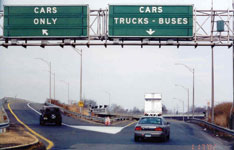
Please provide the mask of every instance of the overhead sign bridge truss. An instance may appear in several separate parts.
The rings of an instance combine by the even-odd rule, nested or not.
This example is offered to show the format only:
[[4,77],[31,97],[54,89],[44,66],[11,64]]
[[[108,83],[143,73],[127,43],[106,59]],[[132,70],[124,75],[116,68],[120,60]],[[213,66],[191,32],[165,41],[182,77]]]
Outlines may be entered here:
[[[194,7],[193,12],[193,27],[192,25],[193,35],[188,38],[164,37],[151,37],[145,36],[130,38],[117,37],[113,36],[109,36],[109,14],[108,9],[92,10],[88,9],[87,36],[85,37],[71,37],[49,38],[18,38],[4,37],[3,32],[4,28],[0,23],[0,46],[6,47],[13,46],[21,46],[26,48],[29,46],[39,46],[43,48],[47,46],[74,46],[72,47],[81,46],[102,46],[106,47],[113,46],[118,46],[122,47],[127,46],[156,46],[160,47],[165,46],[175,46],[179,48],[181,46],[194,46],[195,48],[199,46],[209,46],[213,47],[218,46],[225,46],[229,48],[233,46],[234,35],[233,28],[233,16],[234,10],[196,10]],[[4,16],[4,12],[0,12],[0,19],[2,23]],[[154,34],[154,30],[150,29],[145,31],[150,34]],[[219,25],[220,23],[224,25],[221,25],[221,30]]]

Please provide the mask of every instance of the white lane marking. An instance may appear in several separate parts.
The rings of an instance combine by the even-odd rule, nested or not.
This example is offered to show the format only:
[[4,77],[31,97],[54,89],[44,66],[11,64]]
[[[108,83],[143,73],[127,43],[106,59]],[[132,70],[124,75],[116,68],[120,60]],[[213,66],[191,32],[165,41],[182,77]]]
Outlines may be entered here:
[[40,115],[42,114],[30,106],[30,103],[27,104],[27,105],[30,109],[34,111],[38,114]]
[[79,126],[71,125],[63,124],[65,125],[72,128],[76,128],[78,129],[91,131],[104,133],[111,134],[116,134],[120,132],[120,131],[124,129],[124,127],[114,127],[98,126]]
[[[74,128],[78,129],[91,131],[104,133],[111,134],[116,134],[123,130],[125,128],[131,125],[133,124],[129,124],[123,127],[115,127],[107,126],[109,127],[105,126],[82,126],[74,125],[70,125],[63,123],[62,124],[68,127]],[[35,109],[30,106],[30,103],[27,104],[27,105],[30,109],[34,111],[38,114],[40,115],[42,114]]]
[[63,125],[73,128],[75,128],[85,130],[91,131],[104,133],[111,134],[116,134],[120,132],[125,128],[129,126],[130,126],[136,122],[133,122],[123,127],[119,127],[105,126],[80,126],[72,125],[64,124],[63,122]]

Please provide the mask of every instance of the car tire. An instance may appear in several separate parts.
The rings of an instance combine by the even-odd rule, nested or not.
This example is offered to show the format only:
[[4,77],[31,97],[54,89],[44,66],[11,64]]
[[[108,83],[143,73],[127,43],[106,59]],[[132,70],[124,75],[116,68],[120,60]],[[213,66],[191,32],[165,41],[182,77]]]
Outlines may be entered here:
[[62,125],[62,122],[60,121],[56,123],[59,127],[60,126]]
[[135,136],[134,137],[134,141],[137,142],[139,141],[139,137]]
[[167,139],[168,142],[170,139],[170,134],[168,134]]
[[168,138],[168,136],[163,136],[162,138],[162,142],[166,142]]
[[40,119],[40,125],[43,126],[45,125],[44,121],[41,121]]

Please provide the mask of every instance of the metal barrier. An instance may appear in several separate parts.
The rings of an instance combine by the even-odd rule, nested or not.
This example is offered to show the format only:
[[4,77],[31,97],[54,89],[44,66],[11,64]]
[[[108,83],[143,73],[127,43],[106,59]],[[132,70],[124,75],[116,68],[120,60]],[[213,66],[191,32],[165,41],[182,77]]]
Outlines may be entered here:
[[[3,101],[4,103],[7,102],[3,99],[1,99],[0,104],[0,109],[2,109],[4,116],[6,116],[6,122],[2,123],[0,123],[0,134],[6,132],[6,128],[9,127],[9,122],[10,124],[9,119],[6,112],[5,111],[5,110],[2,105],[3,105]],[[5,118],[3,118],[4,119],[5,121]]]
[[59,107],[62,111],[63,112],[69,114],[71,114],[77,117],[82,118],[89,120],[92,120],[96,122],[103,123],[105,122],[105,118],[99,117],[89,116],[73,112],[65,109],[56,105],[49,103],[46,102],[45,104],[49,106],[54,106]]
[[[105,117],[103,117],[89,116],[81,114],[70,111],[56,105],[46,102],[45,105],[50,106],[55,106],[60,108],[62,112],[69,114],[71,114],[77,117],[82,118],[89,120],[90,120],[101,123],[105,124]],[[128,120],[130,119],[129,116],[118,116],[120,117],[112,118],[110,119],[111,123],[118,121]],[[131,118],[133,118],[132,116]]]
[[227,128],[221,127],[212,123],[207,122],[203,120],[197,119],[190,119],[190,122],[200,123],[205,124],[205,125],[210,127],[220,132],[226,133],[226,134],[234,136],[234,130],[231,130]]

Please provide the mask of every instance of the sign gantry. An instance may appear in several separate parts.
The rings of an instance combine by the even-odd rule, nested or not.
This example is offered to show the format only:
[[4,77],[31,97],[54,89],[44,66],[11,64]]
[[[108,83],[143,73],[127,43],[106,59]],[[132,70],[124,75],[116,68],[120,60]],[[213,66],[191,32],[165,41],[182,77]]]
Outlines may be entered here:
[[[197,10],[191,5],[109,5],[109,9],[90,10],[87,4],[78,6],[5,6],[4,15],[4,34],[0,38],[0,46],[8,47],[9,46],[22,46],[26,48],[28,46],[39,46],[43,47],[48,46],[74,46],[72,47],[81,46],[122,46],[160,46],[192,46],[196,47],[201,46],[223,46],[232,47],[233,35],[233,16],[234,10]],[[0,18],[4,14],[0,12]],[[217,24],[224,25],[218,27]]]

